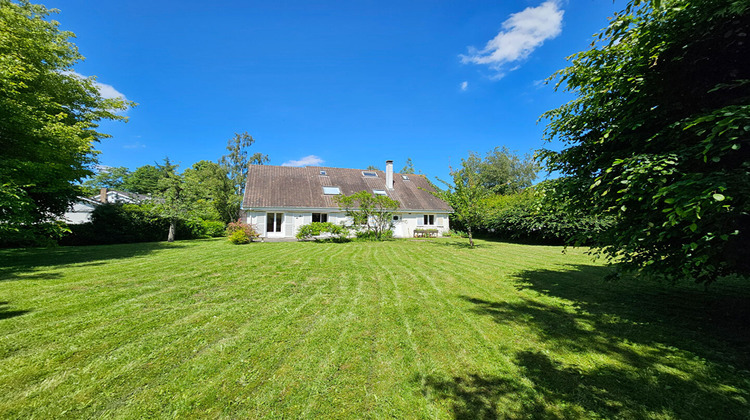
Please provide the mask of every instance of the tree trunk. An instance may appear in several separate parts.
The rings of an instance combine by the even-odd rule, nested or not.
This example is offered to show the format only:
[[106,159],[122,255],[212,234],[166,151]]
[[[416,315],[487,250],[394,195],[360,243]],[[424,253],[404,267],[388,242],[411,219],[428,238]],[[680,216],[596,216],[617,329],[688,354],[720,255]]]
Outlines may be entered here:
[[468,235],[470,246],[472,248],[474,248],[474,243],[472,235],[472,232],[470,227],[467,227]]
[[170,242],[174,242],[175,238],[176,224],[176,222],[173,218],[170,222],[168,237],[167,241]]

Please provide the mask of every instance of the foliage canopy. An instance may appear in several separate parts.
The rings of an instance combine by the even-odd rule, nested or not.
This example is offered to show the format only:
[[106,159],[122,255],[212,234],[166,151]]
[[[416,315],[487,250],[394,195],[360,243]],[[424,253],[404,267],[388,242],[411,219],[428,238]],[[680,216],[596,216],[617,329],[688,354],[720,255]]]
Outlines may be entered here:
[[623,268],[673,280],[688,278],[708,284],[724,274],[750,272],[748,261],[750,194],[750,48],[750,3],[746,0],[668,0],[651,3],[634,0],[616,15],[589,50],[573,55],[570,66],[555,73],[558,85],[579,95],[573,101],[542,115],[549,120],[545,135],[547,140],[559,139],[568,146],[561,152],[541,151],[550,169],[565,175],[560,192],[573,209],[615,216],[617,223],[603,234],[598,248],[608,257],[620,261]]
[[461,223],[467,230],[470,246],[474,248],[473,233],[482,224],[487,208],[485,199],[491,195],[490,190],[483,185],[479,173],[475,170],[471,158],[463,159],[461,169],[455,170],[451,169],[452,183],[439,179],[448,189],[432,192],[437,197],[448,203],[454,210],[453,217]]
[[96,86],[94,78],[83,78],[72,72],[73,65],[83,59],[77,48],[70,40],[75,34],[60,30],[57,21],[47,19],[55,11],[23,0],[16,2],[0,0],[0,151],[1,198],[11,211],[1,211],[0,233],[4,236],[12,235],[27,227],[47,222],[64,213],[68,205],[80,192],[74,183],[92,174],[90,168],[95,161],[94,143],[109,136],[97,131],[99,120],[125,120],[117,112],[135,104],[119,99],[103,98]]
[[374,195],[367,191],[361,191],[348,196],[336,196],[339,205],[353,221],[354,228],[358,230],[363,230],[378,240],[386,239],[391,236],[391,230],[394,225],[393,218],[395,210],[400,206],[399,202],[385,195]]

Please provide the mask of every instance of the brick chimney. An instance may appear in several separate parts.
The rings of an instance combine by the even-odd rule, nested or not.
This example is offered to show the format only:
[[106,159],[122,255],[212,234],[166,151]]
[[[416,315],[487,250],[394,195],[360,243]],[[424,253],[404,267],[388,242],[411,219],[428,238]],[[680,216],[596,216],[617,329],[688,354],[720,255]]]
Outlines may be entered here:
[[387,189],[392,190],[394,185],[393,170],[393,161],[391,160],[387,160],[386,163],[386,185]]
[[100,202],[106,204],[108,201],[107,197],[107,193],[108,189],[106,187],[102,187],[100,190]]

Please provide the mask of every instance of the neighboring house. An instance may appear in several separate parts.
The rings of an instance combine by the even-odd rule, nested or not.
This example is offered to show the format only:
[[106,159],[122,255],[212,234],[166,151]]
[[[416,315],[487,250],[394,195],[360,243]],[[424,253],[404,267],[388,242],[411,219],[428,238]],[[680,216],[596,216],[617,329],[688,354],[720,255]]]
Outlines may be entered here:
[[140,204],[141,202],[151,200],[151,196],[128,192],[113,190],[109,190],[106,188],[102,188],[98,196],[91,197],[91,199],[97,199],[103,203],[132,204]]
[[134,193],[112,190],[106,188],[102,188],[98,196],[88,197],[77,197],[77,200],[70,204],[69,210],[63,216],[63,221],[69,224],[80,224],[90,222],[92,213],[97,206],[103,203],[134,204],[139,204],[144,201],[150,200],[151,196]]
[[393,162],[389,160],[386,164],[386,171],[320,167],[291,167],[250,164],[242,207],[246,222],[255,226],[264,238],[293,238],[301,226],[314,222],[326,222],[351,224],[351,220],[339,207],[335,199],[337,195],[350,195],[364,190],[376,194],[386,195],[400,203],[400,207],[394,212],[394,237],[412,237],[415,229],[437,229],[441,234],[449,230],[449,216],[453,211],[448,204],[431,194],[434,188],[423,175],[393,173]]
[[63,221],[69,224],[83,224],[91,221],[91,215],[95,208],[101,203],[98,201],[85,197],[77,197],[76,201],[70,204],[69,209],[63,216]]

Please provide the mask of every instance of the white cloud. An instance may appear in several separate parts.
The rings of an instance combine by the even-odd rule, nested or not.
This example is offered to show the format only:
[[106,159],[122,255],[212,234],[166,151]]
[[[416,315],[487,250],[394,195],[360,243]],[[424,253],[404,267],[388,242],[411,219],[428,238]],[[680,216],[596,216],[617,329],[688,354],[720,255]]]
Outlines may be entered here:
[[146,148],[146,145],[138,141],[135,142],[130,144],[128,144],[121,146],[125,149],[137,149]]
[[462,91],[466,91],[468,87],[468,81],[463,81],[460,86],[460,87]]
[[[103,98],[111,99],[116,98],[127,100],[124,94],[118,91],[111,85],[98,82],[94,80],[94,84]],[[76,77],[84,79],[89,77],[73,71],[63,71],[64,74],[72,75]]]
[[325,161],[317,156],[313,155],[309,155],[301,158],[298,160],[292,160],[282,163],[281,167],[282,166],[300,167],[307,166],[315,166],[319,165]]
[[460,55],[462,62],[483,65],[487,65],[497,72],[495,78],[501,78],[508,72],[517,69],[519,64],[509,69],[508,65],[525,59],[546,40],[557,37],[561,33],[564,10],[560,9],[559,0],[548,0],[536,7],[529,7],[520,12],[512,14],[502,25],[502,30],[480,50],[470,46],[468,55]]

